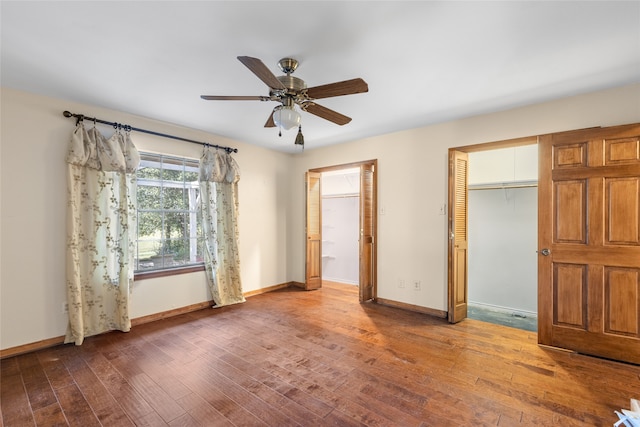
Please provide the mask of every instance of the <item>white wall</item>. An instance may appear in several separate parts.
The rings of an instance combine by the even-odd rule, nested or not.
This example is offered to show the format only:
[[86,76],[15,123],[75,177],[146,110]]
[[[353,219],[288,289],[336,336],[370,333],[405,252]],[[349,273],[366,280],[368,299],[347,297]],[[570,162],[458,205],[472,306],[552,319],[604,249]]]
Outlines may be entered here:
[[[0,348],[4,349],[65,335],[67,320],[62,311],[62,304],[65,300],[66,188],[66,152],[75,121],[62,116],[65,110],[201,141],[239,148],[239,153],[234,155],[241,167],[241,179],[239,184],[241,272],[244,292],[287,282],[287,236],[290,189],[287,171],[292,160],[291,156],[192,130],[139,117],[3,88],[1,94],[1,204],[0,335]],[[135,282],[132,296],[131,314],[134,318],[211,300],[202,272]],[[134,132],[131,137],[139,149],[199,159],[202,146]]]
[[519,182],[533,181],[537,181],[538,177],[538,148],[537,144],[473,152],[469,153],[469,177],[468,182],[469,186],[481,184],[495,184]]
[[322,197],[322,279],[342,283],[357,285],[359,280],[359,196],[352,196],[346,197],[341,196],[337,197]]
[[520,312],[537,313],[537,187],[481,190],[468,190],[468,296],[469,302]]
[[[304,153],[298,154],[291,179],[293,200],[290,210],[291,225],[289,229],[289,277],[293,280],[304,281],[304,172],[309,169],[378,158],[378,189],[379,207],[385,209],[385,215],[379,215],[378,236],[378,297],[439,310],[446,310],[447,288],[446,274],[447,244],[447,217],[439,214],[440,208],[447,201],[447,152],[449,148],[596,126],[608,126],[640,122],[640,85],[632,85],[476,117],[379,136],[314,150],[310,135]],[[421,291],[414,291],[411,287],[399,288],[398,281],[401,277],[407,281],[421,280]]]

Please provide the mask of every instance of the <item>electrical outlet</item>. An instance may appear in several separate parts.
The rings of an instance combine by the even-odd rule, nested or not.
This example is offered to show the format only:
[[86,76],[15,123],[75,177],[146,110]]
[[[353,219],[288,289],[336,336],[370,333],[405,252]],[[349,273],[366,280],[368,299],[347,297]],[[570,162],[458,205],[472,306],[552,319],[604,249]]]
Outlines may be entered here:
[[413,289],[417,291],[419,291],[421,287],[421,284],[419,280],[414,280],[413,283]]
[[66,302],[62,302],[62,314],[64,314],[68,313],[68,303]]
[[401,288],[405,288],[405,283],[404,279],[399,279],[398,282],[398,287]]

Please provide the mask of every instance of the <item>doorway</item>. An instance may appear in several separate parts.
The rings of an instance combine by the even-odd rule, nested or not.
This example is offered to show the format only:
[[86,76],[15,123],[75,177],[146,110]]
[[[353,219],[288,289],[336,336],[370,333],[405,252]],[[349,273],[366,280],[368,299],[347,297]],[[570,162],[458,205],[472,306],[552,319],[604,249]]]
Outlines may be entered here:
[[[323,226],[335,227],[343,220],[334,217],[334,224],[323,224],[323,204],[322,175],[333,176],[338,176],[338,182],[346,172],[356,170],[357,181],[352,181],[340,191],[342,195],[357,196],[357,227],[356,231],[357,241],[357,283],[360,302],[375,300],[376,296],[377,260],[377,169],[377,160],[366,161],[309,170],[305,176],[306,199],[306,252],[305,275],[305,289],[310,290],[322,287],[323,271],[323,265],[329,262],[335,254],[335,238],[328,238]],[[331,201],[333,205],[337,206],[344,203]],[[352,279],[356,278],[355,272],[351,271]],[[336,193],[335,189],[324,194]]]
[[[448,319],[452,324],[467,318],[469,305],[469,200],[470,154],[502,149],[506,152],[518,150],[526,146],[536,146],[538,137],[529,137],[511,140],[449,149],[449,195],[448,199],[449,211],[448,276]],[[479,180],[505,181],[505,177],[510,177],[511,181],[515,181],[515,160],[507,162],[503,159],[497,167],[493,166]],[[534,175],[537,180],[537,168]]]
[[536,144],[479,151],[469,153],[469,178],[467,187],[469,236],[468,251],[468,317],[474,319],[537,332],[537,210],[538,148]]
[[357,286],[359,282],[359,244],[360,169],[356,167],[325,172],[321,172],[321,216],[322,238],[322,282],[334,282]]

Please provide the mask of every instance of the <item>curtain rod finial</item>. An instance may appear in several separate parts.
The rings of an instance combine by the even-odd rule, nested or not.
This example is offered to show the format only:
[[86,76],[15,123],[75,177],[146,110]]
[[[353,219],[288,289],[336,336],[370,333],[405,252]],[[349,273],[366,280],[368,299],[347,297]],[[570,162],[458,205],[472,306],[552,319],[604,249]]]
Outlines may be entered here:
[[72,113],[68,111],[64,111],[63,114],[66,117],[72,117],[73,115]]

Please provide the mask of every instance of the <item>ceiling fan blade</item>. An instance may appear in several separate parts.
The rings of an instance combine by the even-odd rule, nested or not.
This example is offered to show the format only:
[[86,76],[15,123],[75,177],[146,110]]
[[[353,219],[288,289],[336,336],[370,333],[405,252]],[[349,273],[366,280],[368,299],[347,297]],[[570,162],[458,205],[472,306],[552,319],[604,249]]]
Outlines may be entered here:
[[306,92],[309,98],[313,99],[317,99],[361,93],[368,92],[368,86],[364,79],[359,78],[349,80],[308,88]]
[[286,89],[285,87],[269,69],[265,65],[260,59],[246,56],[238,56],[237,59],[241,62],[248,68],[261,80],[271,89]]
[[270,98],[265,96],[223,96],[205,95],[201,95],[201,98],[205,100],[256,100],[263,101],[270,100]]
[[351,118],[343,115],[335,111],[314,103],[309,103],[305,104],[303,110],[322,118],[330,121],[339,125],[344,125],[348,123],[352,120]]
[[273,110],[270,115],[264,126],[265,128],[276,127],[273,117],[275,110]]

